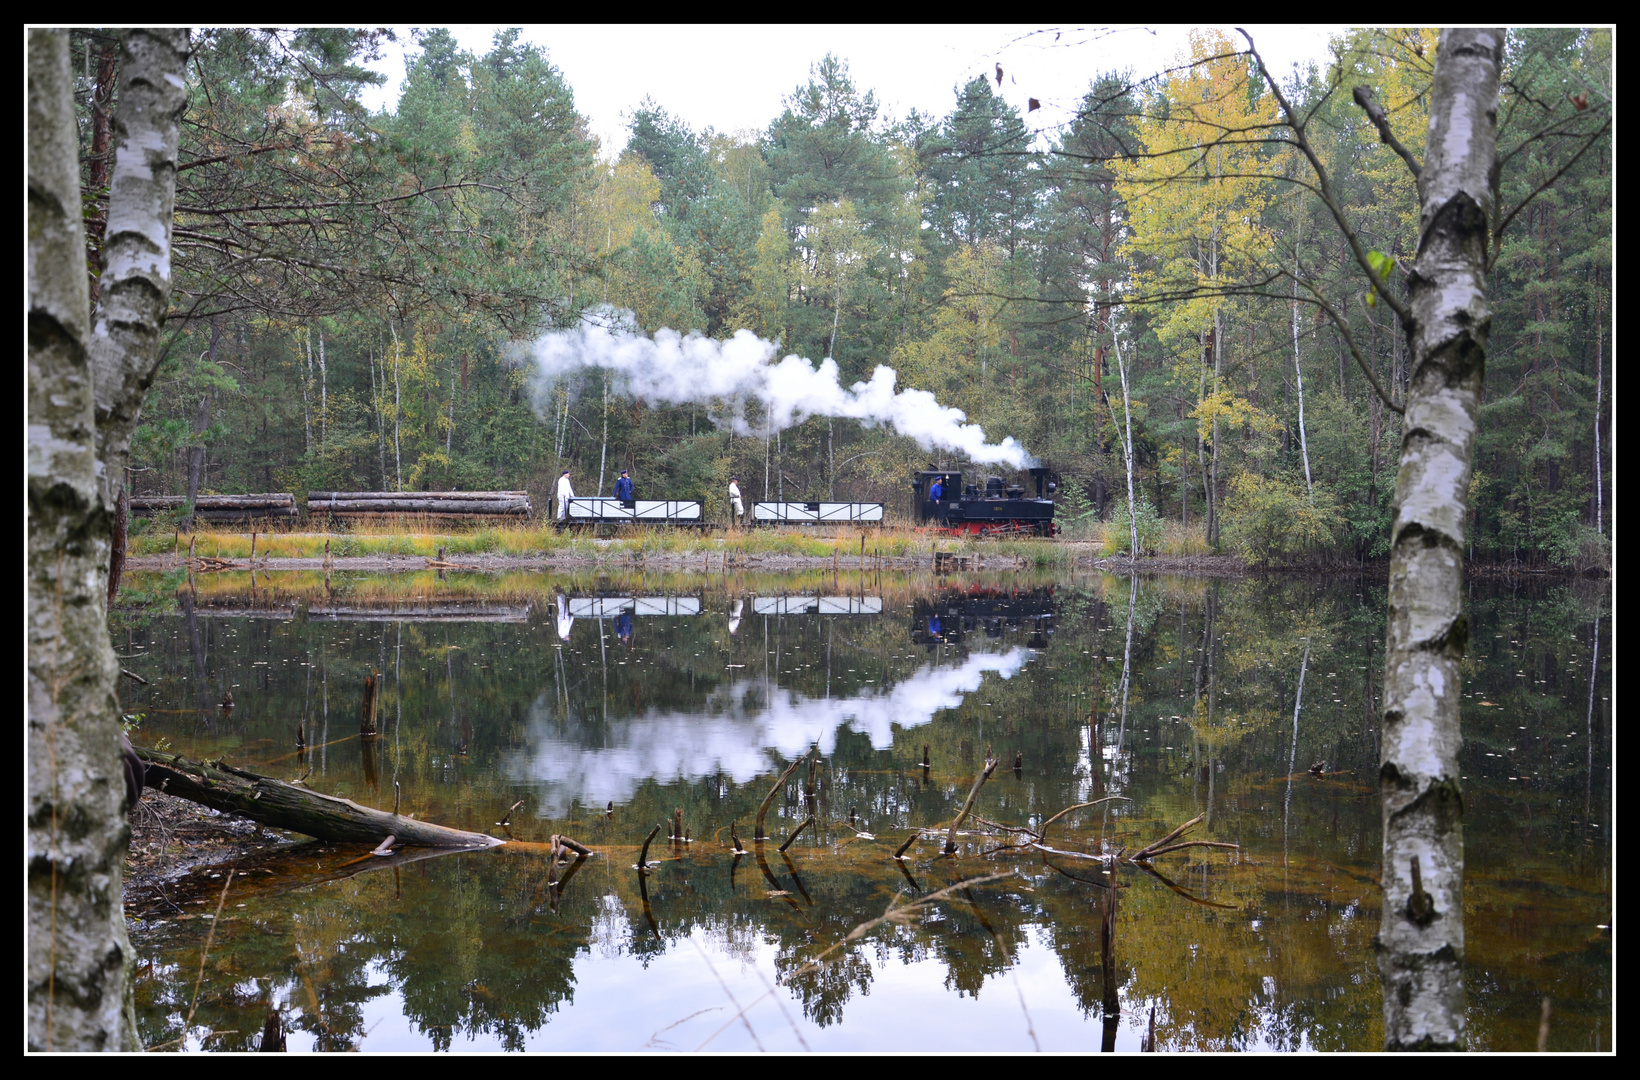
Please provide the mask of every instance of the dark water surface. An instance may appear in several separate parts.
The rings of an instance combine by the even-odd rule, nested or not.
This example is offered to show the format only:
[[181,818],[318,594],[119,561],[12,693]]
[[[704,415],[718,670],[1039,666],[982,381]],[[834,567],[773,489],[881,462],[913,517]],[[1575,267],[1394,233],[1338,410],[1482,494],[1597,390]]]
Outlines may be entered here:
[[[156,575],[128,575],[127,589],[160,601],[114,617],[121,664],[150,681],[123,700],[143,720],[134,740],[306,781],[315,790],[393,809],[452,826],[490,831],[514,802],[510,835],[526,842],[566,833],[597,851],[553,880],[543,848],[358,860],[363,851],[310,843],[238,868],[199,974],[225,867],[193,872],[133,913],[142,1040],[216,1049],[254,1049],[270,1004],[284,1012],[291,1049],[1134,1051],[1152,1020],[1160,1049],[1374,1050],[1382,1045],[1381,997],[1372,942],[1378,921],[1379,806],[1375,779],[1385,602],[1382,584],[1353,578],[1260,580],[781,577],[336,576],[202,577],[194,593]],[[1599,585],[1473,583],[1465,696],[1466,916],[1470,1046],[1495,1051],[1536,1047],[1542,998],[1551,998],[1550,1049],[1601,1050],[1612,1046],[1610,600]],[[1037,825],[1066,806],[1121,795],[1056,821],[1048,843],[1066,856],[1006,848],[1006,832],[969,821],[954,859],[929,835],[899,864],[890,856],[913,829],[951,822],[990,749],[1002,762],[973,811],[996,826]],[[1101,960],[1101,864],[1073,854],[1132,852],[1200,814],[1190,838],[1242,845],[1188,848],[1118,872],[1113,964]],[[818,745],[813,796],[801,767],[767,813],[771,841],[738,860],[728,850],[731,823],[750,849],[755,811],[787,763]],[[362,685],[382,671],[381,740],[357,738]],[[691,844],[655,839],[646,876],[633,869],[645,835],[679,809]],[[930,892],[1001,873],[890,917],[850,940],[850,931]],[[817,819],[782,855],[776,848],[810,813]]]

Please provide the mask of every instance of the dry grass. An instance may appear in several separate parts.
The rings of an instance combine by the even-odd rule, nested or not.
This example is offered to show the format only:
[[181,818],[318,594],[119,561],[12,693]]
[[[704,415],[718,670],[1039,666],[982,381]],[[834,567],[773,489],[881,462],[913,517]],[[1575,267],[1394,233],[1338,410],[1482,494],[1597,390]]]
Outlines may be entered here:
[[[553,553],[619,554],[623,552],[684,555],[728,551],[750,555],[788,555],[828,558],[860,553],[859,529],[814,530],[730,529],[726,534],[660,526],[623,528],[596,545],[593,532],[562,531],[547,523],[487,524],[467,530],[454,530],[419,518],[406,517],[390,520],[356,522],[344,531],[256,530],[256,556],[276,558],[323,558],[328,540],[332,557],[408,556],[435,557],[442,547],[448,557],[483,554],[525,556]],[[251,556],[251,530],[202,528],[191,534],[150,528],[130,537],[129,549],[131,556],[153,556],[187,552],[191,539],[197,556],[243,559]],[[886,528],[865,530],[865,553],[890,557],[930,554],[934,544],[928,536],[909,529]]]
[[[1154,549],[1154,554],[1166,557],[1181,557],[1207,555],[1214,553],[1206,538],[1205,526],[1193,524],[1187,528],[1174,520],[1162,523],[1162,534]],[[1090,538],[1096,542],[1099,558],[1109,557],[1125,551],[1129,535],[1126,519],[1095,524],[1090,531]]]

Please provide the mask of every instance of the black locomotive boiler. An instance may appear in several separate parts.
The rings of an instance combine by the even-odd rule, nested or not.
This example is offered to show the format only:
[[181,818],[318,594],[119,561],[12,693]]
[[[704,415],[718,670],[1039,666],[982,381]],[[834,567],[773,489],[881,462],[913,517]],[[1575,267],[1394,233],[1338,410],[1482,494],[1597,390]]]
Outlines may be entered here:
[[[919,524],[950,534],[987,537],[1022,535],[1051,537],[1059,531],[1054,519],[1057,476],[1048,468],[1027,469],[1034,482],[1036,497],[1027,497],[1024,488],[1017,484],[1005,484],[1000,476],[987,477],[983,488],[976,484],[963,485],[963,472],[948,470],[924,470],[914,473],[912,515]],[[931,498],[934,480],[942,480],[943,491],[939,500]]]

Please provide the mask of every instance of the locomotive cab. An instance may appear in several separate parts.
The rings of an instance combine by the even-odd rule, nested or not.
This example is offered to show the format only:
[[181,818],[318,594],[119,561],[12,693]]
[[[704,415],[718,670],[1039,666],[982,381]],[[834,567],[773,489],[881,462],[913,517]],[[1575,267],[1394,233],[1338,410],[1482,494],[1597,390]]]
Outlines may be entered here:
[[[914,473],[912,515],[919,524],[926,524],[931,521],[943,525],[951,508],[960,502],[962,490],[962,471],[924,470]],[[931,498],[931,489],[935,481],[943,479],[943,493],[938,503]]]
[[[1009,483],[999,476],[986,477],[982,488],[978,483],[963,484],[963,473],[944,470],[923,470],[913,474],[913,518],[920,524],[977,536],[989,536],[1024,533],[1050,537],[1058,531],[1054,521],[1057,478],[1048,468],[1028,469],[1035,482],[1035,498],[1029,497],[1020,483]],[[935,480],[944,480],[941,497],[937,501],[931,498]]]

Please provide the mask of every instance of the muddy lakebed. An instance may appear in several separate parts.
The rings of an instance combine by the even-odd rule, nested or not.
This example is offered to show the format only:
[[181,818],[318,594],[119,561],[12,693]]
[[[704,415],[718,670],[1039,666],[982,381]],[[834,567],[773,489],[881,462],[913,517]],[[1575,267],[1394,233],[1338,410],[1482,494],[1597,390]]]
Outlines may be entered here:
[[[464,854],[402,849],[390,856],[278,834],[215,858],[177,859],[181,838],[142,851],[145,887],[128,889],[141,1040],[150,1047],[253,1050],[276,1012],[291,1050],[1136,1051],[1153,1028],[1159,1050],[1377,1050],[1383,1037],[1374,941],[1378,918],[1377,734],[1385,606],[1383,582],[1349,577],[1126,578],[1097,574],[570,574],[450,573],[129,574],[111,624],[121,661],[134,741],[304,782],[315,791],[521,842]],[[1463,690],[1468,1024],[1473,1049],[1532,1050],[1547,996],[1551,1050],[1609,1050],[1612,1041],[1610,597],[1600,584],[1474,580],[1467,588],[1472,634]],[[999,761],[948,856],[933,830],[957,817],[990,753]],[[1126,859],[1196,817],[1185,838],[1232,846],[1182,848],[1139,865]],[[358,736],[364,679],[378,671],[380,739]],[[592,856],[553,866],[544,844],[553,833],[575,837]],[[790,763],[813,752],[772,798],[762,845],[751,840],[757,809]],[[681,820],[687,843],[657,834],[639,873],[639,848],[657,825]],[[1037,846],[1023,843],[1059,811],[1080,803]]]

